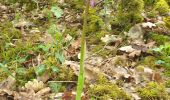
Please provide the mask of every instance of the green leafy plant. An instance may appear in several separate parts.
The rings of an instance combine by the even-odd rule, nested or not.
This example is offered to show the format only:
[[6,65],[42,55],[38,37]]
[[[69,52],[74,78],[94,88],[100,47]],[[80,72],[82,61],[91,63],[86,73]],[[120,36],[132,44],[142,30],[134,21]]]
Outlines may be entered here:
[[156,62],[156,64],[161,65],[169,69],[170,67],[170,43],[165,43],[165,44],[160,46],[157,48],[153,49],[153,51],[157,52],[159,54],[158,59]]
[[56,17],[56,18],[60,18],[61,17],[63,13],[62,9],[57,6],[52,6],[51,11],[53,12]]

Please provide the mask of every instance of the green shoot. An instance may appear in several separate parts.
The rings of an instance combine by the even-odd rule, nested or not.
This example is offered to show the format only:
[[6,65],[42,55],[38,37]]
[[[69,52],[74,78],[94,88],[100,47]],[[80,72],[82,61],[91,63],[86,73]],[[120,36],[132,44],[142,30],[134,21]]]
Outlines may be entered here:
[[86,7],[84,17],[83,32],[81,38],[81,53],[80,62],[80,66],[78,80],[77,87],[76,100],[81,100],[81,94],[83,90],[84,82],[84,73],[85,75],[84,70],[84,61],[85,57],[86,45],[85,38],[87,30],[87,19],[89,7],[89,2],[91,1],[87,0],[86,0],[87,2],[86,3]]

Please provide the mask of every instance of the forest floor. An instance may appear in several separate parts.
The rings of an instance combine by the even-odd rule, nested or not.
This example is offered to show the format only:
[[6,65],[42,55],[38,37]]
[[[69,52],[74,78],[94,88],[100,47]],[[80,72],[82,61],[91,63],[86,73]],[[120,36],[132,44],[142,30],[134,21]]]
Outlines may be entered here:
[[[80,4],[64,3],[61,1],[56,5],[52,6],[49,4],[41,3],[33,5],[26,4],[21,6],[19,3],[13,4],[4,4],[0,3],[0,82],[1,80],[0,88],[0,100],[75,100],[77,78],[79,70],[79,66],[81,42],[81,37],[83,21],[83,8]],[[170,29],[166,26],[165,17],[160,15],[152,18],[145,17],[143,22],[133,25],[127,30],[111,25],[109,21],[114,17],[114,10],[113,12],[109,5],[105,13],[105,8],[102,8],[102,2],[99,2],[95,7],[91,7],[89,13],[89,33],[86,38],[87,43],[85,65],[85,82],[84,91],[82,96],[82,100],[162,100],[170,100],[170,36]],[[33,9],[27,9],[32,6],[36,7]]]

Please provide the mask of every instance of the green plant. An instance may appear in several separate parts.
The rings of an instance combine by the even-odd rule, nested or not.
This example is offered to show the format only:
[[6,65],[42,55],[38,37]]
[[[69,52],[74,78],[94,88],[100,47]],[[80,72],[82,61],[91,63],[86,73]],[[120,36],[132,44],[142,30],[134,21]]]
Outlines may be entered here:
[[51,10],[54,14],[56,17],[56,18],[60,18],[62,16],[63,12],[63,10],[57,6],[52,6]]
[[157,52],[159,54],[158,59],[156,62],[156,64],[161,65],[169,69],[170,67],[170,43],[165,43],[165,44],[160,46],[157,48],[153,49],[153,51]]
[[81,49],[80,64],[79,74],[78,78],[77,87],[76,100],[81,100],[81,94],[83,90],[84,82],[84,73],[85,75],[84,68],[84,62],[85,58],[86,46],[85,37],[88,30],[87,29],[87,21],[88,17],[86,16],[88,16],[89,6],[90,0],[87,0],[86,5],[85,14],[84,18],[83,31],[81,38]]

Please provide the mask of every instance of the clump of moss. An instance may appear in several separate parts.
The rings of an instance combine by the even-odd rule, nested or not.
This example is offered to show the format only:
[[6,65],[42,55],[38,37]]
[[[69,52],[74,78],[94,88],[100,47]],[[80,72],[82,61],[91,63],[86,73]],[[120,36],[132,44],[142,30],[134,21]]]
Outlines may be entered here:
[[[13,27],[12,23],[7,21],[8,22],[2,23],[0,24],[0,28],[1,32],[0,37],[1,38],[0,41],[0,56],[1,54],[0,60],[3,60],[4,59],[3,55],[6,56],[7,56],[7,55],[3,53],[7,52],[6,53],[10,51],[7,51],[9,47],[10,49],[11,47],[11,53],[14,52],[12,50],[14,49],[13,45],[15,41],[13,41],[13,39],[17,39],[21,38],[22,34],[21,36],[21,32]],[[12,54],[10,54],[8,56],[10,57],[14,55]],[[6,58],[5,60],[7,60]]]
[[149,56],[145,57],[145,58],[143,62],[143,64],[147,65],[149,67],[154,67],[155,66],[156,58],[152,56]]
[[16,85],[19,86],[23,86],[24,84],[32,79],[34,79],[36,75],[35,74],[34,68],[32,67],[31,67],[28,69],[21,67],[22,68],[17,68],[15,72],[16,72],[15,79],[16,77]]
[[117,49],[116,48],[111,50],[105,49],[104,48],[104,44],[101,43],[101,44],[95,46],[91,48],[90,49],[91,52],[96,53],[100,56],[104,57],[105,58],[111,56],[115,56],[117,52]]
[[168,69],[164,71],[166,72],[163,73],[164,76],[169,77],[170,77],[170,70]]
[[131,65],[131,61],[129,60],[124,56],[115,56],[112,60],[112,64],[115,66],[130,66]]
[[[97,13],[96,9],[97,11],[97,8],[92,8],[90,7],[89,11],[88,24],[89,25],[88,28],[88,32],[86,33],[94,33],[100,30],[101,30],[101,28],[104,24],[102,17],[101,19],[100,17]],[[83,15],[84,17],[84,14]]]
[[128,28],[133,25],[142,21],[143,19],[143,17],[141,15],[142,12],[144,7],[144,3],[143,0],[121,0],[119,4],[118,10],[117,21],[120,26],[124,27],[128,27]]
[[149,37],[155,41],[156,41],[157,44],[160,45],[165,43],[169,41],[170,39],[168,36],[162,35],[152,32],[151,32]]
[[151,8],[146,8],[149,9],[145,12],[147,15],[147,17],[152,18],[156,17],[157,16],[157,12],[154,8],[153,10],[153,7],[149,7]]
[[66,81],[74,81],[76,78],[74,73],[72,69],[66,66],[62,66],[59,71],[58,73],[57,80],[63,81],[61,80]]
[[88,43],[91,44],[100,44],[101,42],[101,37],[103,37],[107,34],[110,34],[106,31],[102,30],[98,30],[98,31],[93,33],[89,33],[88,38],[87,36],[88,40]]
[[158,12],[159,11],[160,14],[162,15],[168,13],[170,10],[168,3],[164,0],[160,0],[155,4],[155,8]]
[[166,27],[170,29],[170,17],[166,17],[162,20],[165,22]]
[[166,81],[166,87],[169,88],[170,88],[170,80]]
[[166,0],[166,1],[170,7],[170,0]]
[[145,5],[150,6],[150,5],[154,5],[158,0],[144,0]]
[[89,92],[88,93],[90,97],[95,99],[96,100],[108,100],[106,99],[118,100],[122,99],[123,100],[130,100],[131,98],[122,90],[117,86],[116,85],[109,82],[104,76],[100,75],[99,76],[97,79],[96,84],[91,85],[90,88]]
[[151,82],[147,84],[146,87],[142,88],[139,88],[138,91],[142,99],[143,100],[150,100],[148,99],[157,100],[161,100],[159,99],[167,100],[168,99],[168,95],[166,91],[165,90],[165,86],[163,84],[159,84],[155,82]]

